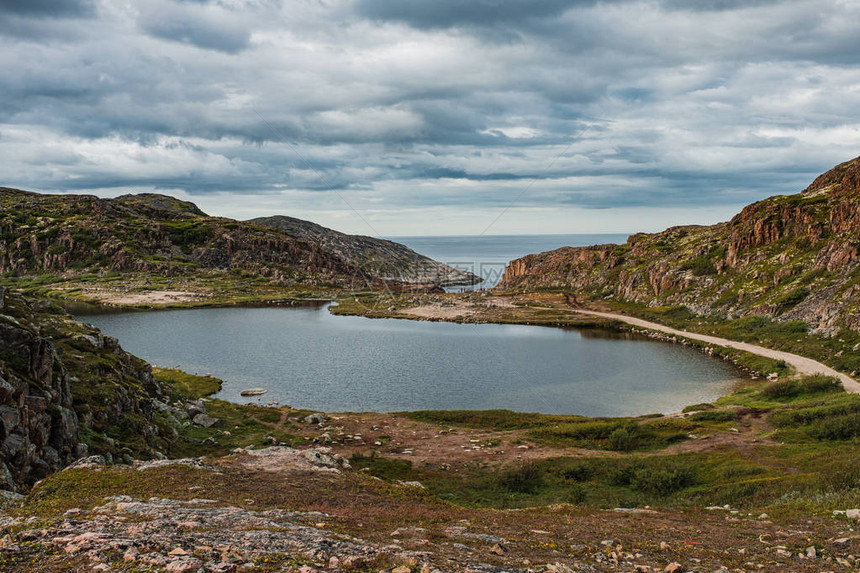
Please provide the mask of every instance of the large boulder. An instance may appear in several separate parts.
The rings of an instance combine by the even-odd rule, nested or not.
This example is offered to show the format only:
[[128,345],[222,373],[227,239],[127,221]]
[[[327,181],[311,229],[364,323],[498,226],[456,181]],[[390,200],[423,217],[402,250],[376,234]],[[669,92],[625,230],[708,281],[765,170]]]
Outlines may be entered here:
[[218,427],[222,427],[225,425],[225,421],[221,419],[210,416],[204,413],[196,414],[193,419],[193,423],[201,426],[207,428]]
[[197,415],[201,414],[205,414],[205,404],[201,398],[196,400],[190,400],[186,401],[185,410],[188,416],[193,420]]

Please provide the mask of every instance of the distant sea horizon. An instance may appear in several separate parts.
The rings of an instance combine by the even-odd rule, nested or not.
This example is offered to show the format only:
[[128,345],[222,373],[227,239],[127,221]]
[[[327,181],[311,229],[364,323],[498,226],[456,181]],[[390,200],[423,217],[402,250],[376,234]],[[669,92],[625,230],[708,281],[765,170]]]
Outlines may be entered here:
[[471,272],[485,280],[472,288],[490,288],[496,286],[500,280],[507,264],[511,261],[526,255],[554,250],[565,246],[578,247],[599,244],[624,243],[630,234],[608,233],[592,234],[544,234],[496,235],[424,236],[401,236],[384,238],[403,244],[421,254],[455,268]]

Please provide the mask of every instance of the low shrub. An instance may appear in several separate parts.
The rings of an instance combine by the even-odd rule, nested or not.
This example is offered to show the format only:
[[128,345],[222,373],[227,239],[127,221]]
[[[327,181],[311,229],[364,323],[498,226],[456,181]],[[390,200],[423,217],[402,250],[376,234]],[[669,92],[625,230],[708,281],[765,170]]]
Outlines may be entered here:
[[621,427],[614,430],[609,436],[610,447],[612,450],[628,452],[633,449],[636,441],[635,433],[623,427]]
[[860,397],[854,396],[845,396],[839,403],[815,405],[806,407],[777,410],[768,416],[768,421],[777,428],[794,428],[808,426],[820,420],[833,419],[843,416],[860,413]]
[[593,474],[593,467],[588,463],[580,463],[563,471],[562,475],[565,479],[577,482],[584,482],[590,480]]
[[567,493],[566,498],[567,502],[573,504],[580,504],[586,501],[587,495],[586,489],[579,483],[574,483],[570,488]]
[[685,407],[682,411],[683,413],[696,412],[707,410],[712,410],[716,408],[715,404],[709,403],[700,403]]
[[812,423],[807,431],[809,435],[818,440],[837,441],[842,441],[849,440],[860,437],[860,413],[856,413],[832,418],[822,419]]
[[697,477],[697,473],[694,467],[683,467],[675,469],[664,469],[642,468],[634,471],[630,483],[633,488],[641,492],[664,497],[695,484]]
[[534,463],[526,463],[519,467],[506,471],[499,478],[499,485],[503,488],[511,492],[518,493],[533,493],[544,484],[544,477],[542,472]]
[[767,385],[760,390],[760,395],[767,399],[780,401],[793,399],[799,397],[831,392],[838,392],[843,391],[841,384],[837,378],[821,375],[815,375],[794,379],[784,380],[773,382]]
[[709,411],[703,411],[695,413],[690,416],[690,420],[698,422],[724,422],[733,421],[736,417],[735,412],[724,410],[711,410]]

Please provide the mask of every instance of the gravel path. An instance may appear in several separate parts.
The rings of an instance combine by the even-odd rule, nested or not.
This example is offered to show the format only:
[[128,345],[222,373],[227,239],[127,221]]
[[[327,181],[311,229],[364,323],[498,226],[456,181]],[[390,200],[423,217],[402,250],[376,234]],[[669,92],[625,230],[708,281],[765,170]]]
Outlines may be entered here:
[[777,360],[783,360],[795,368],[798,373],[803,375],[822,374],[839,378],[846,392],[860,394],[860,383],[849,376],[812,359],[791,353],[770,349],[749,343],[734,341],[729,339],[683,331],[652,322],[619,314],[601,312],[578,309],[571,309],[572,312],[617,320],[636,326],[721,346],[735,349]]

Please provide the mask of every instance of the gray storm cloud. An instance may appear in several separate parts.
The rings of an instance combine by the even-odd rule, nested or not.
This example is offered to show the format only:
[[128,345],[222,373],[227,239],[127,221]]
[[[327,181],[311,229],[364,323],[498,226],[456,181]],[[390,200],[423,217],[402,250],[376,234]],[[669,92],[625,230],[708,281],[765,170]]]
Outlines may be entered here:
[[852,24],[860,20],[860,4],[841,0],[703,1],[439,0],[343,0],[282,2],[258,0],[116,2],[98,1],[0,0],[0,185],[47,191],[84,191],[105,194],[154,189],[186,195],[228,215],[240,196],[254,197],[258,212],[319,213],[324,221],[356,207],[433,232],[433,222],[420,219],[431,209],[437,214],[472,213],[475,233],[481,230],[480,212],[511,206],[541,231],[541,209],[608,211],[633,207],[715,209],[715,213],[771,194],[798,190],[820,171],[860,153],[860,38]]

